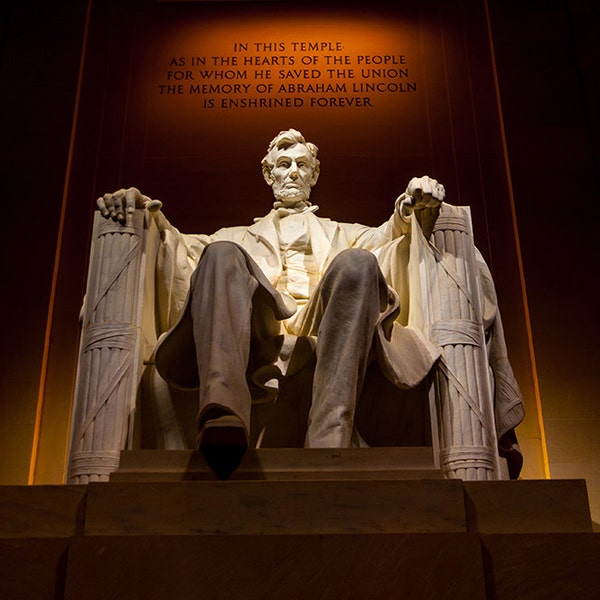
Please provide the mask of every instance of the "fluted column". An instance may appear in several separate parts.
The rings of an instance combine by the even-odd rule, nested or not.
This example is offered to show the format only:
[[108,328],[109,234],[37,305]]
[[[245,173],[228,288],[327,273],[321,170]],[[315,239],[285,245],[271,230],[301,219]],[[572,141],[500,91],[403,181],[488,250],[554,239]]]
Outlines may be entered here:
[[141,371],[141,319],[146,233],[146,211],[137,209],[126,226],[103,218],[96,212],[86,294],[82,317],[82,329],[72,423],[68,483],[84,483],[108,480],[109,474],[117,468],[121,449],[125,448],[134,410]]
[[428,260],[421,260],[420,290],[426,334],[443,350],[435,382],[440,449],[440,466],[446,477],[470,480],[488,480],[502,478],[498,454],[494,419],[493,390],[486,350],[478,276],[469,208],[444,204],[435,224],[432,236],[422,249]]

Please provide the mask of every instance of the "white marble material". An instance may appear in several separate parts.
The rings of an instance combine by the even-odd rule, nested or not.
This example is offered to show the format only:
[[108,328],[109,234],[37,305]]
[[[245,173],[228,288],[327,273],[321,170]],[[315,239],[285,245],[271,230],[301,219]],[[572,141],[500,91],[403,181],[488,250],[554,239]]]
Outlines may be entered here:
[[118,466],[120,450],[125,447],[132,426],[141,371],[142,333],[141,329],[146,245],[146,216],[143,211],[136,211],[125,225],[96,216],[85,303],[82,312],[82,329],[70,444],[69,479],[70,483],[86,483],[94,481],[107,481],[109,475]]
[[[74,483],[103,480],[116,468],[119,451],[132,441],[131,425],[142,367],[157,336],[173,327],[184,311],[190,278],[207,244],[224,240],[237,243],[248,252],[290,316],[282,320],[280,329],[284,342],[278,359],[261,385],[276,395],[278,378],[287,375],[296,337],[306,333],[298,324],[306,321],[304,310],[326,268],[340,252],[351,247],[367,250],[376,256],[388,286],[388,308],[382,312],[374,335],[377,360],[385,376],[400,388],[417,388],[430,371],[433,385],[423,391],[421,401],[431,407],[432,448],[446,477],[478,480],[507,478],[506,466],[498,453],[498,438],[516,426],[523,417],[522,400],[508,362],[491,274],[473,244],[469,209],[444,203],[445,188],[430,177],[413,178],[394,206],[391,218],[378,228],[335,222],[317,217],[309,198],[320,171],[316,148],[293,129],[274,137],[262,162],[264,178],[276,197],[272,211],[249,227],[225,228],[211,235],[185,235],[168,222],[161,209],[162,203],[141,194],[135,187],[105,195],[97,201],[103,218],[97,218],[83,324],[83,338],[74,411],[69,480]],[[158,395],[157,412],[167,424],[161,434],[167,447],[179,448],[184,445],[169,398],[168,387],[152,372],[146,379]],[[353,444],[364,445],[358,431],[354,431]],[[92,331],[98,331],[98,341],[88,341]],[[353,410],[345,411],[352,427]],[[145,269],[145,256],[155,269]]]

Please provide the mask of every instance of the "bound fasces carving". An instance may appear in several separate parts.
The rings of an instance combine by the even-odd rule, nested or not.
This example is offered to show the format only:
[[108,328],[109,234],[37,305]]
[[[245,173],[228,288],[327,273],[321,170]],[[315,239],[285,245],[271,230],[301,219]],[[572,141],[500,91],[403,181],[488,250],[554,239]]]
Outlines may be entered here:
[[[97,201],[102,216],[126,227],[138,209],[147,209],[161,232],[161,246],[157,261],[159,322],[164,330],[155,353],[156,368],[172,386],[199,389],[198,446],[217,475],[225,478],[237,467],[249,443],[251,404],[276,398],[279,381],[295,373],[316,356],[305,447],[346,447],[365,444],[355,426],[356,409],[368,365],[376,359],[382,372],[399,390],[416,388],[428,377],[435,392],[440,455],[446,476],[489,480],[506,474],[498,454],[498,438],[514,440],[513,429],[522,417],[522,402],[507,359],[490,276],[472,242],[467,208],[446,205],[444,185],[427,176],[411,179],[405,191],[396,199],[391,217],[377,228],[319,218],[309,196],[321,172],[315,144],[306,141],[299,131],[282,131],[272,140],[262,161],[262,173],[275,198],[271,211],[248,226],[224,228],[211,235],[183,235],[163,216],[161,201],[151,199],[133,187],[102,196]],[[496,370],[502,386],[489,381],[489,366]],[[468,349],[457,359],[457,348]],[[455,331],[445,325],[457,322]],[[481,290],[480,279],[488,286]]]

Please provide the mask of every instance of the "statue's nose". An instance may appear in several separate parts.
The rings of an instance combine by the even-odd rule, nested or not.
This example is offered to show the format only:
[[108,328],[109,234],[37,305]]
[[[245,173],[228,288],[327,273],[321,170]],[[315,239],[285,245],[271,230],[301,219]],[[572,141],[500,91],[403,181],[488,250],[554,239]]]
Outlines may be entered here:
[[296,180],[298,177],[298,171],[296,167],[296,165],[293,165],[290,170],[289,176],[294,180]]

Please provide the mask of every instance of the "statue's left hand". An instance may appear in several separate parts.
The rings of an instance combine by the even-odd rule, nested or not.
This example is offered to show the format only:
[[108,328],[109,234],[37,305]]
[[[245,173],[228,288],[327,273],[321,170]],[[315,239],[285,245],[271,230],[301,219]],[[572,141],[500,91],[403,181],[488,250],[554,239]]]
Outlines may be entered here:
[[410,180],[405,193],[407,199],[410,198],[409,204],[413,210],[421,210],[427,208],[436,208],[441,204],[445,197],[445,190],[444,186],[434,179],[426,176],[415,177]]
[[413,214],[426,235],[430,235],[439,213],[439,209],[445,197],[445,191],[444,186],[434,179],[427,176],[411,178],[404,193],[397,198],[395,205],[396,213],[400,218],[400,228],[403,233],[408,234],[410,230],[410,224]]
[[445,197],[445,191],[444,186],[434,179],[427,176],[415,177],[410,180],[405,192],[396,199],[396,210],[407,227],[411,217],[416,211],[420,222],[425,214],[432,215],[434,220],[437,216],[438,210]]

